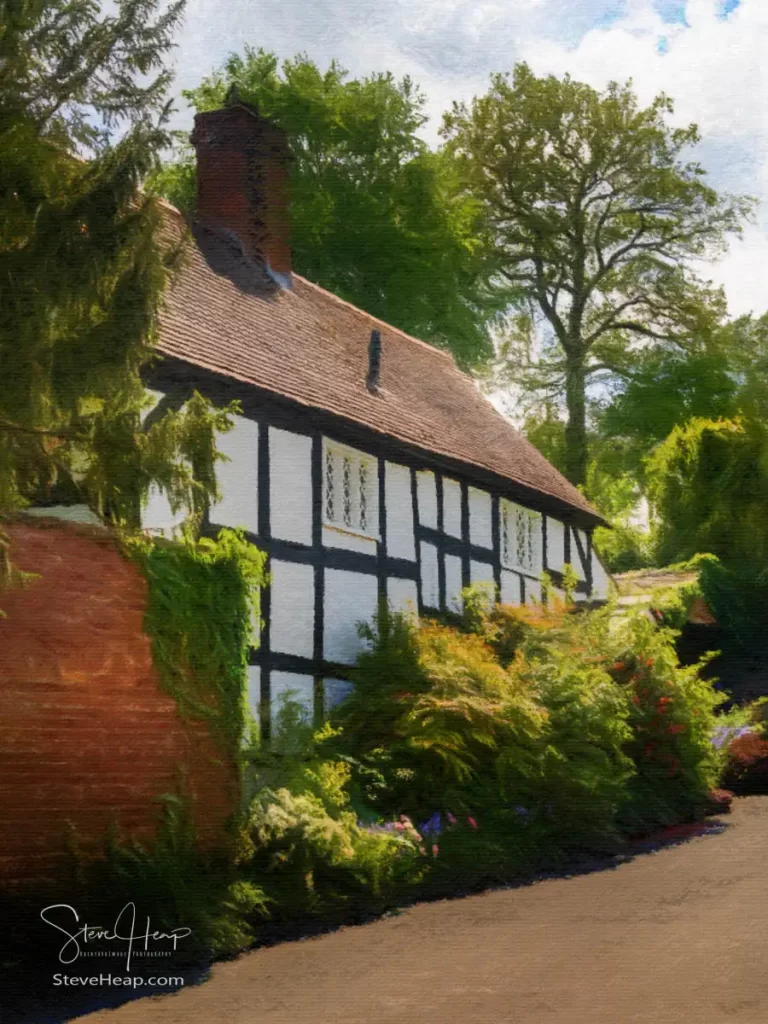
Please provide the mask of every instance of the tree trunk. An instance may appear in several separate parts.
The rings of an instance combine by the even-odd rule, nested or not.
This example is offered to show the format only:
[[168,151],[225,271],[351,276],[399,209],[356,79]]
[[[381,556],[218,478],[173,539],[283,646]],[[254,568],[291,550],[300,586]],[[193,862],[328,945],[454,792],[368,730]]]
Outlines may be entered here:
[[588,453],[587,448],[586,413],[586,377],[584,363],[581,357],[566,357],[566,403],[568,414],[568,419],[565,429],[565,441],[566,447],[565,458],[567,479],[576,486],[583,486],[586,482]]

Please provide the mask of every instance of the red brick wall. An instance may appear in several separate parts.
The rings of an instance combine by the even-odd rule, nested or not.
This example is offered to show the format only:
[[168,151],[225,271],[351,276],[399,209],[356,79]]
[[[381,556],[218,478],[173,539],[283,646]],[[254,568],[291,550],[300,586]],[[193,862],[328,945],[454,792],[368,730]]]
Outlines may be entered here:
[[178,791],[182,774],[202,840],[208,845],[223,842],[225,821],[236,805],[237,789],[235,770],[225,762],[203,723],[182,721],[173,700],[160,690],[143,624],[147,585],[135,566],[120,555],[107,532],[53,521],[22,520],[3,526],[11,541],[11,559],[18,568],[41,575],[23,586],[0,591],[0,682],[0,888],[33,880],[54,882],[62,871],[67,823],[75,825],[83,850],[98,850],[111,823],[117,823],[123,834],[146,840],[153,834],[159,815],[158,795]]

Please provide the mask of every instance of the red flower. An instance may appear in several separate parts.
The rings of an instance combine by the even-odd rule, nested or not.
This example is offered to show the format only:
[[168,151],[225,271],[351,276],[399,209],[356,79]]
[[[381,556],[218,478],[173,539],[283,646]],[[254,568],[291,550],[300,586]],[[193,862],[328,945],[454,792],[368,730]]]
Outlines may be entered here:
[[612,671],[622,671],[626,668],[623,662],[616,662],[612,667]]
[[639,696],[635,695],[633,698],[633,702],[638,706],[640,706],[641,702]]
[[652,753],[655,745],[651,742],[649,742],[644,749],[644,757],[650,757]]
[[468,816],[467,820],[471,827],[476,829],[478,827],[476,821],[473,817],[469,816]]
[[674,724],[669,726],[669,733],[673,734],[677,734],[681,733],[685,731],[685,724]]

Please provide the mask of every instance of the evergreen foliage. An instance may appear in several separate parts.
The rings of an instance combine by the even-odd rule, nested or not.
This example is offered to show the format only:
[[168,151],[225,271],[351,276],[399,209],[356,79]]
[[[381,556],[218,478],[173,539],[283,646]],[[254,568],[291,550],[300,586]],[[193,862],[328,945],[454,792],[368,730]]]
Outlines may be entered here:
[[[293,264],[298,272],[368,312],[439,347],[450,349],[465,367],[480,364],[493,354],[489,327],[503,310],[504,296],[490,289],[491,267],[481,233],[477,202],[460,194],[455,165],[441,153],[430,151],[417,133],[425,121],[423,96],[407,77],[399,81],[387,72],[355,80],[335,61],[324,73],[305,54],[279,64],[275,54],[247,48],[243,56],[232,55],[222,68],[185,95],[198,112],[222,107],[229,87],[236,86],[238,95],[286,130],[294,159],[291,165],[291,221]],[[196,187],[194,159],[186,146],[178,159],[152,178],[153,187],[183,210],[192,211]]]
[[0,513],[29,504],[84,501],[99,512],[136,527],[140,504],[153,480],[167,492],[173,507],[199,512],[207,498],[215,494],[215,432],[231,425],[226,411],[214,411],[197,395],[182,412],[170,412],[145,430],[141,421],[149,403],[140,372],[150,362],[160,300],[179,255],[163,233],[158,201],[139,190],[167,141],[165,96],[170,75],[163,65],[182,11],[179,2],[158,13],[157,0],[118,0],[113,13],[103,13],[94,0],[7,0],[0,5],[0,319]]
[[[648,462],[649,491],[659,516],[659,556],[665,562],[702,552],[716,556],[703,562],[700,569],[700,585],[714,616],[724,629],[728,640],[748,649],[765,649],[768,612],[768,435],[765,420],[744,417],[737,420],[694,419],[672,431],[668,439],[657,448]],[[765,399],[761,392],[753,399],[758,409]]]

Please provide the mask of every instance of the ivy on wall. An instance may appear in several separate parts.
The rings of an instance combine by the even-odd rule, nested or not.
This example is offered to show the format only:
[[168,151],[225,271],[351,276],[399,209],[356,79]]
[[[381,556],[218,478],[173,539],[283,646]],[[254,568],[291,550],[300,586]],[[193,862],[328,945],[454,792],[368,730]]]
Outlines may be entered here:
[[226,756],[235,756],[248,729],[247,672],[249,648],[256,644],[252,625],[260,619],[259,589],[266,581],[265,567],[266,555],[244,539],[242,532],[223,528],[215,539],[205,538],[170,541],[137,536],[124,539],[127,554],[136,562],[148,583],[148,599],[144,627],[151,641],[153,658],[163,688],[174,698],[182,715],[206,720]]

